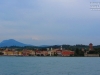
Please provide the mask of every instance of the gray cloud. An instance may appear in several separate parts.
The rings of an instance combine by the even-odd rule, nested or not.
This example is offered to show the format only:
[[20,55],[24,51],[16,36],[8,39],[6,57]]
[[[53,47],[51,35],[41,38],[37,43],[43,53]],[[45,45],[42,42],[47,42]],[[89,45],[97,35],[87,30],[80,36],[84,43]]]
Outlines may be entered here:
[[[96,44],[100,44],[95,42],[92,40],[94,39],[98,39],[99,41],[99,31],[100,23],[99,21],[100,17],[100,12],[98,11],[91,11],[90,8],[90,1],[92,1],[93,0],[86,1],[88,0],[79,1],[81,0],[23,0],[1,0],[0,9],[1,10],[0,15],[0,34],[2,35],[0,40],[12,38],[19,40],[26,43],[37,44],[35,45],[44,44],[56,44],[62,43],[62,44],[67,42],[70,44],[81,43],[86,44],[91,42],[95,43]],[[86,40],[86,42],[83,42],[82,40]],[[51,42],[52,39],[55,42]],[[31,41],[29,42],[27,41]]]

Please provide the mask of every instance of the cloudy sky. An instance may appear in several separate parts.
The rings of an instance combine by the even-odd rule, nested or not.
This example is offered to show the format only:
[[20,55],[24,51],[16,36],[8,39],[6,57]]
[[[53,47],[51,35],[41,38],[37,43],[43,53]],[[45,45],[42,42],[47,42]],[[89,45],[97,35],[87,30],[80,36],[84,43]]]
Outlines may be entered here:
[[[90,9],[91,3],[89,3],[94,1],[94,0],[0,0],[0,42],[7,39],[14,39],[23,43],[35,45],[45,45],[64,44],[68,44],[72,45],[77,44],[84,44],[88,45],[90,43],[94,43],[92,44],[96,45],[100,44],[100,11],[95,11]],[[99,0],[95,0],[95,1],[96,2],[100,2]]]

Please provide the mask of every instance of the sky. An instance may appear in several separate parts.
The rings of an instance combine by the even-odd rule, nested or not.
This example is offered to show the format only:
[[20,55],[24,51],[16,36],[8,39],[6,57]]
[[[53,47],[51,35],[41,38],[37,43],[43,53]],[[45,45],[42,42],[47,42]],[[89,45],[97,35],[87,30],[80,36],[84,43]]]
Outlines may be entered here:
[[[94,2],[94,0],[0,0],[0,42],[4,40],[10,39],[14,39],[21,42],[26,44],[39,45],[53,45],[58,44],[56,45],[67,44],[73,45],[78,44],[82,44],[89,45],[87,44],[92,43],[95,45],[100,45],[100,11],[95,10],[95,11],[90,9],[91,7],[91,2]],[[95,0],[95,2],[100,2],[99,0]],[[100,5],[99,3],[95,5]]]

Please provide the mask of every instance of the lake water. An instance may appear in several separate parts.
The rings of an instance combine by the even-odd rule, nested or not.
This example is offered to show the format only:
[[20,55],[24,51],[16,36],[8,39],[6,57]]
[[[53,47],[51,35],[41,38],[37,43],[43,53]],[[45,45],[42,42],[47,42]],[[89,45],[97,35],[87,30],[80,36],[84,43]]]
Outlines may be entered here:
[[0,75],[100,75],[100,58],[98,57],[0,57]]

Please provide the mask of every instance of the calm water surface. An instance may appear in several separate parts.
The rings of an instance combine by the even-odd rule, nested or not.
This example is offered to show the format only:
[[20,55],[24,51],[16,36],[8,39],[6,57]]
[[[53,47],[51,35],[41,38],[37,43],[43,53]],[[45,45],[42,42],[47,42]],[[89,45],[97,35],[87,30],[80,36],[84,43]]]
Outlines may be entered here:
[[0,75],[100,75],[100,57],[0,57]]

